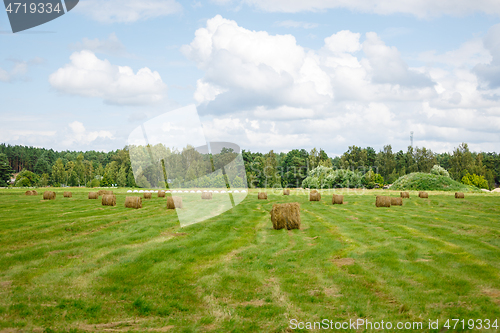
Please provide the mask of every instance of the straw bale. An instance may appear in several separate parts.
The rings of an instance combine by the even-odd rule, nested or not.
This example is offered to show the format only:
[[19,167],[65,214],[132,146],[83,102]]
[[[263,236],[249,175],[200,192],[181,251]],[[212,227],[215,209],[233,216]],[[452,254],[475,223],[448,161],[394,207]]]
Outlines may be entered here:
[[152,199],[152,193],[143,193],[144,200],[145,199]]
[[102,198],[102,205],[105,206],[116,206],[116,196],[114,195],[105,194]]
[[342,195],[336,195],[334,194],[332,198],[332,204],[343,204],[344,202],[344,196]]
[[427,198],[429,197],[427,192],[419,192],[419,198]]
[[314,190],[310,192],[309,201],[320,201],[321,199],[321,195],[318,191]]
[[88,199],[98,199],[99,197],[98,192],[89,192],[88,197]]
[[68,198],[72,198],[72,192],[64,192],[63,195],[63,197]]
[[405,199],[409,199],[410,197],[410,196],[409,192],[400,192],[400,194],[401,198]]
[[159,191],[158,192],[158,198],[164,198],[166,195],[165,191],[161,190]]
[[391,198],[386,196],[377,196],[376,199],[376,207],[391,207]]
[[45,191],[43,195],[43,200],[55,200],[56,198],[56,193],[52,191]]
[[182,202],[182,197],[174,196],[167,198],[167,209],[172,209],[181,208],[183,207]]
[[391,206],[401,206],[403,205],[403,201],[401,197],[391,197]]
[[259,192],[258,195],[258,199],[267,200],[267,193],[265,192]]
[[125,203],[125,207],[127,208],[131,208],[138,209],[142,208],[142,198],[140,197],[126,197]]
[[290,195],[290,190],[288,189],[284,189],[283,191],[283,195]]
[[201,198],[202,199],[211,200],[213,198],[213,194],[210,192],[203,192]]
[[460,192],[456,192],[455,194],[455,198],[460,199],[464,199],[465,197],[464,193]]
[[289,230],[294,229],[300,229],[301,225],[300,212],[300,207],[299,203],[295,202],[294,203],[274,204],[270,213],[273,226],[274,230],[279,230],[285,228]]

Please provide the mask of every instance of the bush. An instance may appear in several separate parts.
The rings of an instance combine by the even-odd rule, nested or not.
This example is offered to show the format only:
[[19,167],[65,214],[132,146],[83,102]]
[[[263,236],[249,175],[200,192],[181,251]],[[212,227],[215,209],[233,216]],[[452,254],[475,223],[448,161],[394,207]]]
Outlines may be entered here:
[[484,177],[485,176],[479,176],[475,174],[471,175],[468,171],[465,176],[462,178],[461,182],[464,184],[477,187],[483,189],[489,189],[488,182]]
[[333,168],[323,167],[325,166],[320,166],[308,172],[308,177],[306,177],[302,183],[302,188],[348,188],[361,187],[363,184],[363,176],[358,172],[347,170],[341,169],[337,170],[333,170]]
[[15,182],[15,186],[18,187],[33,187],[38,183],[39,179],[37,175],[30,171],[26,170],[23,169],[18,175],[16,178]]
[[448,177],[425,173],[416,173],[412,173],[401,177],[392,184],[391,190],[406,190],[429,191],[452,191],[469,192],[478,191],[479,189],[473,186],[469,186],[455,181]]
[[434,165],[431,170],[430,173],[434,175],[443,176],[450,178],[450,176],[447,170],[442,167],[438,165]]

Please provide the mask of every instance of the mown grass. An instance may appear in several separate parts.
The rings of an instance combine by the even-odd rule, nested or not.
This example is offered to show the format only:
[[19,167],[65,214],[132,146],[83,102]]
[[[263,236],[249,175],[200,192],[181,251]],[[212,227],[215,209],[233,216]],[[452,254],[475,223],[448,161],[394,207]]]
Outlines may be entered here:
[[[143,200],[143,210],[124,209],[125,190],[118,191],[118,207],[100,206],[100,200],[87,200],[87,190],[72,189],[73,199],[63,198],[60,190],[55,201],[42,201],[41,196],[29,197],[19,190],[0,190],[0,331],[44,331],[53,332],[113,331],[226,332],[289,332],[290,319],[301,321],[319,321],[326,318],[335,321],[363,318],[379,321],[421,321],[455,319],[500,319],[500,196],[493,194],[467,194],[463,201],[446,192],[432,192],[429,199],[419,199],[414,192],[402,207],[376,208],[374,204],[376,194],[398,194],[385,191],[345,192],[345,205],[331,205],[331,196],[325,192],[321,202],[309,202],[307,195],[293,192],[290,196],[269,193],[269,200],[257,200],[257,193],[252,191],[242,204],[227,212],[204,222],[180,228],[175,211],[165,209],[166,199]],[[302,230],[272,230],[269,212],[273,203],[292,202],[301,203]]]

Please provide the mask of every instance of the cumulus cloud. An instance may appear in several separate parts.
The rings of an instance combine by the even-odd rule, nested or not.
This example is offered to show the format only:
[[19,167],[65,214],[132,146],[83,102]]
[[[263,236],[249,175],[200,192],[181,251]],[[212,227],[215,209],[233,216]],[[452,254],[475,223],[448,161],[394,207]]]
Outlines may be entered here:
[[385,0],[353,0],[349,1],[339,0],[311,0],[307,1],[299,0],[243,0],[242,2],[267,12],[280,12],[293,13],[305,11],[323,11],[329,9],[344,8],[355,11],[388,15],[388,14],[401,13],[410,14],[422,18],[433,17],[443,15],[453,15],[457,16],[469,14],[473,12],[480,12],[492,15],[500,15],[500,3],[496,1],[486,0],[469,1],[467,0],[442,0],[438,1],[428,0],[401,1]]
[[125,47],[118,38],[115,33],[111,33],[107,39],[91,39],[85,38],[80,42],[75,43],[70,45],[70,49],[77,51],[87,50],[91,51],[95,53],[101,53],[113,55],[122,55],[126,54],[126,49]]
[[[406,149],[410,131],[415,131],[416,145],[424,145],[436,151],[445,151],[451,143],[457,145],[463,141],[489,147],[500,140],[500,109],[498,105],[500,90],[478,89],[482,79],[470,67],[488,58],[487,53],[495,54],[494,38],[481,50],[473,50],[474,45],[480,45],[476,39],[463,44],[460,48],[441,55],[433,54],[435,61],[424,67],[409,67],[398,49],[385,43],[375,32],[363,34],[346,30],[337,32],[326,38],[322,47],[316,50],[307,49],[298,44],[292,35],[271,35],[264,31],[251,31],[239,26],[236,22],[217,16],[207,21],[206,27],[197,30],[191,43],[182,47],[182,51],[205,73],[198,83],[194,96],[202,112],[210,115],[205,126],[210,140],[231,140],[251,149],[266,150],[271,146],[285,151],[291,147],[319,146],[331,153],[344,152],[347,144],[379,147],[391,142],[395,148]],[[456,60],[445,65],[447,58]],[[441,127],[442,135],[436,134]]]
[[174,14],[182,11],[182,6],[174,0],[145,0],[141,1],[127,0],[88,0],[80,2],[76,9],[93,19],[100,22],[107,23],[125,22],[127,23],[159,17]]
[[90,51],[85,50],[73,53],[70,57],[71,62],[50,75],[49,82],[54,88],[63,93],[88,97],[94,97],[103,99],[105,103],[109,104],[126,105],[139,105],[150,104],[162,100],[165,95],[166,87],[157,71],[153,71],[146,67],[139,70],[135,73],[130,67],[113,65],[107,60],[102,60],[96,57],[94,53]]
[[491,62],[488,64],[479,64],[475,66],[474,70],[481,82],[483,88],[500,88],[500,23],[490,28],[484,40],[484,45],[491,55]]
[[98,131],[94,131],[88,132],[82,123],[78,121],[74,121],[68,125],[71,130],[64,143],[66,145],[71,145],[75,143],[82,145],[86,145],[91,143],[98,139],[109,139],[113,141],[114,137],[111,132],[102,130]]

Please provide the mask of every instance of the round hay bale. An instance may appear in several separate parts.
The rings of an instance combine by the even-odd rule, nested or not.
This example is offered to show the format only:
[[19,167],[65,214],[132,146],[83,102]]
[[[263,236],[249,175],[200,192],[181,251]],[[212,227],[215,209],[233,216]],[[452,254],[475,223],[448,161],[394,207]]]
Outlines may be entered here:
[[421,192],[423,191],[419,192],[419,198],[427,198],[429,197],[427,192]]
[[211,200],[213,198],[213,194],[210,192],[203,192],[201,196],[201,199]]
[[43,195],[43,200],[55,200],[56,198],[56,193],[52,191],[45,191]]
[[391,207],[391,198],[386,196],[377,196],[376,199],[376,207]]
[[152,199],[152,193],[143,193],[144,200],[145,199]]
[[171,209],[182,208],[182,197],[173,196],[167,198],[167,209]]
[[68,198],[72,198],[72,192],[64,192],[63,195],[63,197]]
[[288,189],[284,189],[283,191],[283,195],[290,195],[290,190]]
[[99,197],[98,192],[89,192],[88,197],[88,199],[98,199]]
[[267,200],[267,193],[263,192],[259,192],[258,195],[258,199],[263,200]]
[[464,199],[465,197],[464,193],[460,192],[456,192],[455,194],[455,198],[458,199]]
[[32,195],[38,195],[38,192],[35,190],[30,191],[32,192]]
[[159,191],[158,192],[158,198],[164,198],[166,195],[165,191],[161,190]]
[[113,191],[106,191],[108,190],[104,191],[103,195],[114,195]]
[[336,195],[334,194],[332,198],[332,204],[343,204],[344,202],[344,196],[342,195]]
[[111,195],[105,194],[102,198],[102,205],[105,206],[116,206],[116,197],[115,195]]
[[104,190],[98,190],[98,196],[100,196],[104,195],[106,191]]
[[321,199],[321,195],[318,191],[314,190],[310,192],[309,201],[320,201]]
[[29,190],[25,192],[25,195],[28,196],[32,196],[33,194],[33,192]]
[[279,230],[285,228],[288,230],[295,229],[300,229],[301,225],[300,212],[300,207],[299,203],[295,202],[294,203],[274,204],[270,213],[273,226],[274,230]]
[[400,197],[404,199],[409,199],[410,197],[410,196],[409,192],[400,192]]
[[138,209],[142,208],[142,198],[140,197],[126,197],[125,204],[125,208],[131,208]]
[[391,197],[391,206],[401,206],[403,205],[403,201],[402,199],[404,198],[398,197]]

